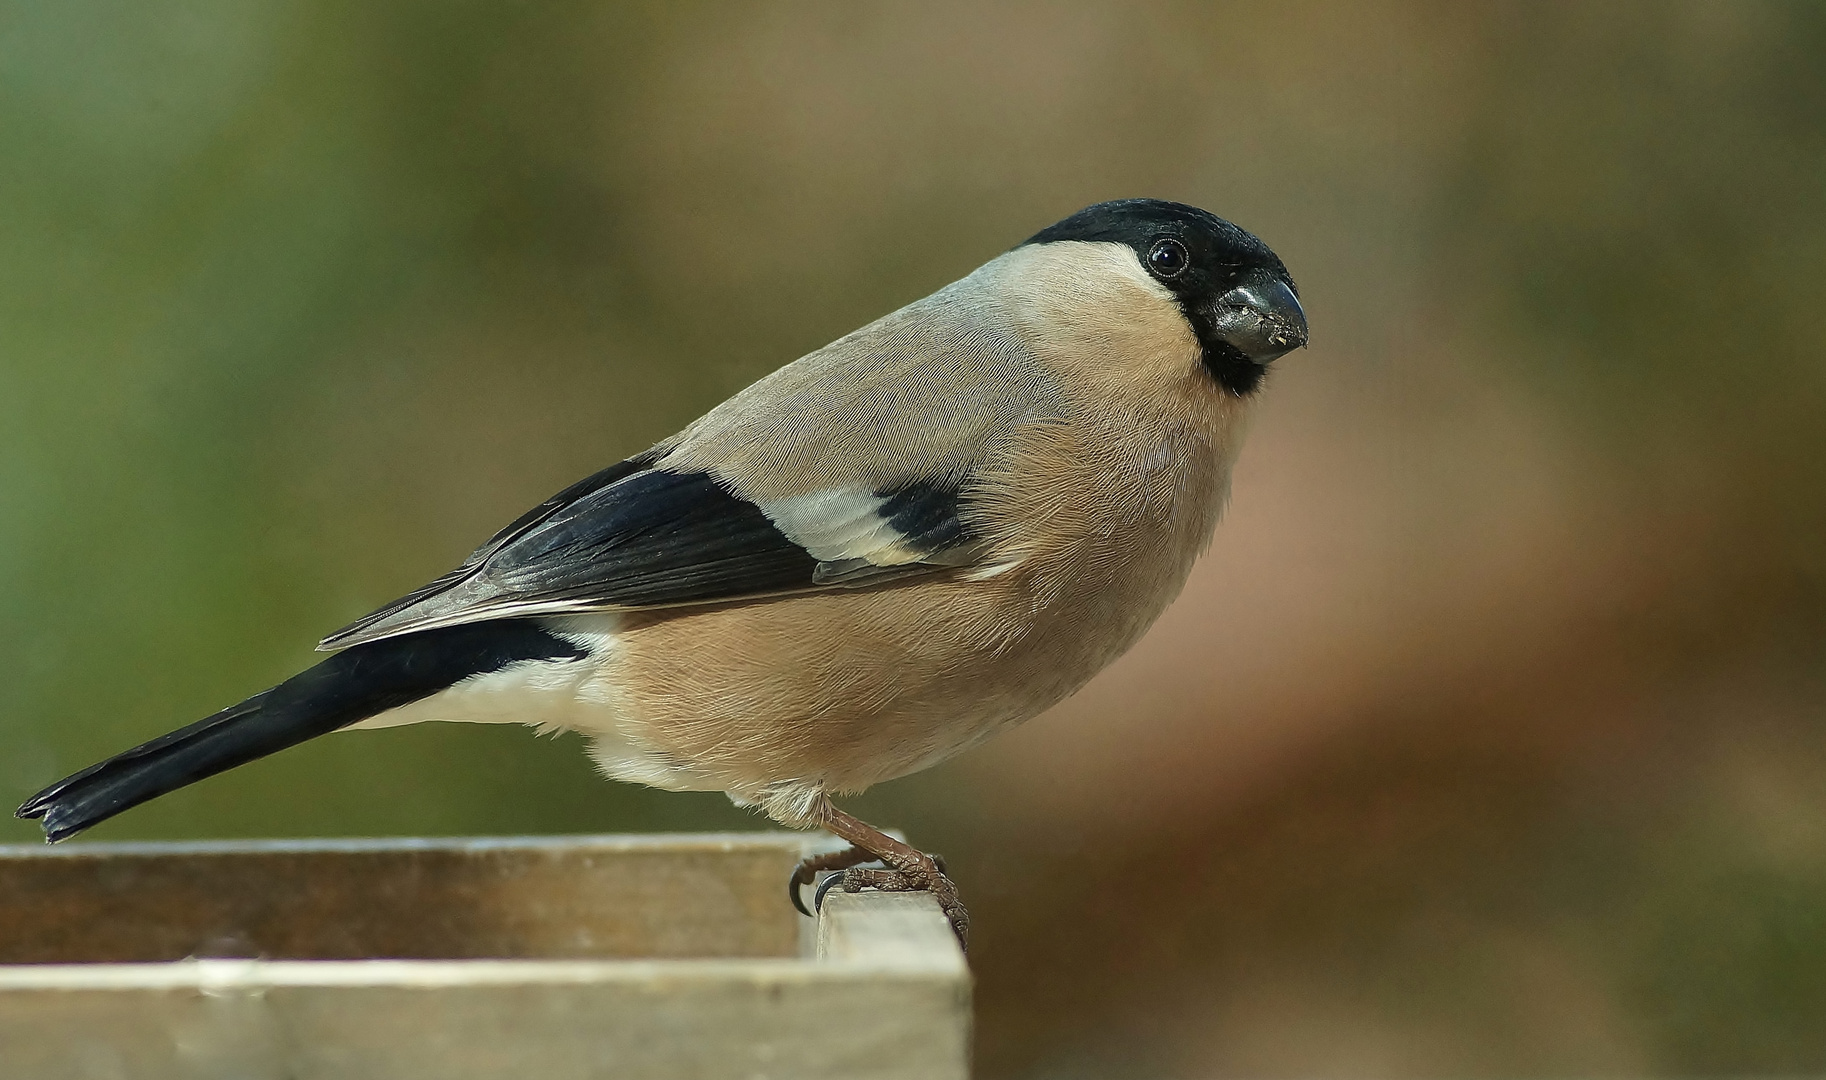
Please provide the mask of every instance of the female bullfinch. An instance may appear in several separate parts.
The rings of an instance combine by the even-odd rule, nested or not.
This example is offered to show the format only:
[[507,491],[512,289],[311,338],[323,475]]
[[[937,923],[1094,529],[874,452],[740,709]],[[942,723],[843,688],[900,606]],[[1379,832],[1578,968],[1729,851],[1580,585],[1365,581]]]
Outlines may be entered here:
[[1055,224],[961,279],[772,373],[649,450],[576,483],[505,527],[458,568],[323,640],[325,661],[228,709],[86,769],[34,796],[19,809],[58,841],[153,797],[324,733],[431,721],[514,722],[587,734],[592,756],[610,777],[676,790],[718,790],[790,827],[823,827],[854,846],[800,866],[792,896],[820,869],[844,869],[843,888],[930,889],[963,939],[968,917],[938,862],[835,808],[830,799],[933,765],[1061,701],[1136,642],[1181,588],[1220,517],[1235,459],[1269,363],[1307,342],[1305,316],[1283,262],[1255,236],[1198,208],[1138,198],[1092,206]]

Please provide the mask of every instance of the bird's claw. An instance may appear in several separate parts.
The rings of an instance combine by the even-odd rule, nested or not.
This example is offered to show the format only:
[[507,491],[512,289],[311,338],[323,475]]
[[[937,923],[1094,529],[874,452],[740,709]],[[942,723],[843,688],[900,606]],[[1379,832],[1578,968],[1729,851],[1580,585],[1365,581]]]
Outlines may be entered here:
[[826,895],[832,888],[841,886],[851,871],[830,874],[820,883],[814,893],[813,904],[814,911],[821,912],[823,902]]
[[[793,907],[801,914],[809,918],[814,916],[827,887],[822,885],[815,894],[813,908],[809,911],[803,902],[802,890],[805,885],[811,884],[821,871],[843,871],[860,864],[878,860],[876,855],[860,847],[852,846],[842,850],[810,856],[800,862],[789,878],[788,891]],[[840,873],[827,880],[836,880],[841,877]]]

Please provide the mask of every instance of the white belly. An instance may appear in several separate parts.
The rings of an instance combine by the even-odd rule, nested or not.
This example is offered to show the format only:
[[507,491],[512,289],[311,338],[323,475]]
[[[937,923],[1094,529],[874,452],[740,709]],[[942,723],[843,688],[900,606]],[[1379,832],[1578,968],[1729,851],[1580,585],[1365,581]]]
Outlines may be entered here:
[[426,722],[515,723],[528,725],[547,735],[572,730],[592,737],[591,756],[610,778],[677,790],[713,790],[718,787],[676,760],[634,739],[625,720],[626,711],[604,670],[613,662],[620,619],[615,614],[559,617],[544,621],[547,629],[588,650],[587,658],[571,661],[520,661],[494,672],[469,677],[440,692],[360,721],[343,730],[380,729]]

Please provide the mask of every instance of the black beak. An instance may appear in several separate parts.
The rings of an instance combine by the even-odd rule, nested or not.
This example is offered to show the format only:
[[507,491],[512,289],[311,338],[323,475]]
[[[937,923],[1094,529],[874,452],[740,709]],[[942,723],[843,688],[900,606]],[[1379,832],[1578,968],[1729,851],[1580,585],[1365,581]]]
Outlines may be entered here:
[[1307,344],[1308,331],[1303,309],[1288,283],[1278,275],[1266,270],[1251,271],[1239,284],[1217,299],[1211,312],[1211,323],[1218,337],[1235,347],[1256,364],[1265,366],[1284,355]]

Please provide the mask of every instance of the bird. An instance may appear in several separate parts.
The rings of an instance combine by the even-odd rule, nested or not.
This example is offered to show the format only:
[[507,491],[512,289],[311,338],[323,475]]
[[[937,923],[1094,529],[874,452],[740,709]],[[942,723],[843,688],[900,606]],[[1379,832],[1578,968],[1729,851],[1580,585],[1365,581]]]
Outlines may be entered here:
[[1129,198],[1092,205],[1036,233],[962,278],[766,375],[659,444],[573,484],[507,525],[453,570],[322,639],[323,661],[235,705],[105,760],[45,788],[17,809],[55,843],[169,791],[327,733],[432,721],[511,722],[582,733],[606,776],[665,789],[720,791],[789,828],[824,829],[851,846],[800,863],[788,884],[794,906],[822,870],[825,888],[929,891],[964,944],[970,917],[941,861],[840,810],[832,800],[946,760],[1065,699],[1136,642],[1177,595],[1217,527],[1237,456],[1272,363],[1308,343],[1307,317],[1282,259],[1252,233],[1190,204]]

